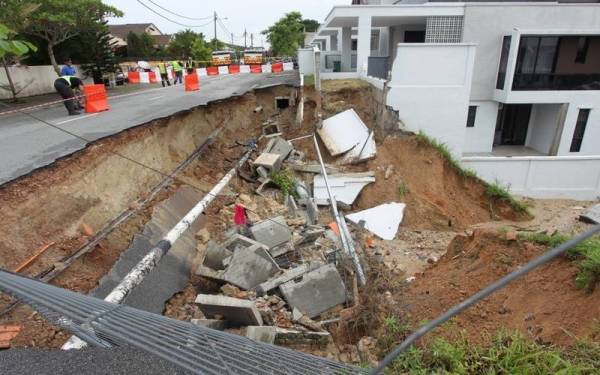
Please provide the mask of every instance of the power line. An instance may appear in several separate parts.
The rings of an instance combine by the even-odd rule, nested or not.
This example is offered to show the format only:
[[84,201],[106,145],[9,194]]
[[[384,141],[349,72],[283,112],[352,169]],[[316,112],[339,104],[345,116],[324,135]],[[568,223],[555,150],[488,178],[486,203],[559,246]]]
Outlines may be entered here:
[[164,19],[168,21],[184,27],[186,27],[197,28],[206,26],[212,23],[213,22],[212,20],[204,24],[200,25],[191,25],[183,24],[179,22],[173,20],[161,14],[142,2],[141,0],[137,0],[137,2],[155,14]]
[[156,6],[161,9],[171,14],[185,19],[194,20],[203,20],[212,19],[212,16],[205,17],[199,18],[194,18],[185,16],[171,11],[167,9],[162,6],[151,0],[148,0],[148,1]]

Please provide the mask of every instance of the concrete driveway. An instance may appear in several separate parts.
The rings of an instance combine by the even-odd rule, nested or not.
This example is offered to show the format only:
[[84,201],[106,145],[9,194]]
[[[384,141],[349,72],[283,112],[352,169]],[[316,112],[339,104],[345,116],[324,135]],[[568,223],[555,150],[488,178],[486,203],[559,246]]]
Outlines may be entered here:
[[[67,116],[63,105],[27,112],[34,116],[77,135],[90,142],[154,120],[215,101],[242,95],[254,89],[286,84],[297,85],[299,80],[297,71],[279,73],[245,74],[209,77],[201,79],[201,87],[199,91],[185,92],[182,85],[146,90],[109,99],[110,110],[105,112],[75,116]],[[57,159],[66,156],[86,147],[87,142],[53,128],[26,114],[19,114],[0,115],[0,185],[27,174],[38,168],[51,164]]]

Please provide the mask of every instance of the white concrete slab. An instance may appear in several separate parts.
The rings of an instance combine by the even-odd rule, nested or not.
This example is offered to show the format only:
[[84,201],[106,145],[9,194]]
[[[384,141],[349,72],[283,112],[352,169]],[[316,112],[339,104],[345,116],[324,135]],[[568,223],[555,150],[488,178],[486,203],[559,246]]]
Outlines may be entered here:
[[[375,182],[375,178],[373,172],[369,172],[365,173],[357,173],[330,175],[328,177],[330,188],[335,200],[344,204],[351,205],[356,199],[364,187],[370,183]],[[329,205],[329,196],[324,179],[322,175],[315,175],[313,182],[313,193],[315,200],[318,205]]]
[[323,127],[317,130],[318,133],[331,155],[336,156],[344,154],[340,162],[345,163],[358,160],[363,160],[375,157],[376,153],[376,147],[374,138],[368,128],[353,109],[349,109],[323,121]]
[[393,240],[395,237],[399,226],[403,219],[403,215],[406,204],[393,202],[384,204],[365,210],[354,213],[346,216],[346,219],[358,225],[360,221],[365,221],[365,228],[377,236],[384,240]]

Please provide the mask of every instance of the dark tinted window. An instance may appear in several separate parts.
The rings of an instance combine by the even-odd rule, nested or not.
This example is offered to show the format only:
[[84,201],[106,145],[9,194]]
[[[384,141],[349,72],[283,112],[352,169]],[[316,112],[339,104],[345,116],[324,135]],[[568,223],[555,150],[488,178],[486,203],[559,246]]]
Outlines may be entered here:
[[501,90],[504,89],[506,73],[511,40],[511,36],[504,36],[503,40],[499,66],[497,80],[496,88]]
[[577,120],[570,149],[570,152],[579,152],[581,148],[582,143],[586,127],[590,111],[590,109],[580,109]]
[[589,46],[589,38],[586,36],[581,36],[578,40],[576,57],[575,60],[576,63],[580,63],[585,64]]
[[468,112],[467,125],[465,126],[470,127],[474,127],[475,125],[476,116],[477,110],[477,106],[469,106]]

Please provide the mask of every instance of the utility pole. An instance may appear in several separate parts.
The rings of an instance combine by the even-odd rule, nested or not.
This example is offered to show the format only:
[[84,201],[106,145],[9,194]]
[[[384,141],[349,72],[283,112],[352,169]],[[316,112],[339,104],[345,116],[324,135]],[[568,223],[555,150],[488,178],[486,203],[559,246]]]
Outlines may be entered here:
[[217,14],[215,10],[214,12],[214,45],[215,51],[217,48]]
[[244,48],[247,48],[247,31],[245,28],[244,33]]
[[253,48],[253,33],[251,33],[251,48]]

